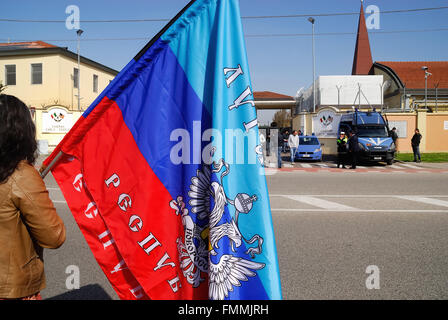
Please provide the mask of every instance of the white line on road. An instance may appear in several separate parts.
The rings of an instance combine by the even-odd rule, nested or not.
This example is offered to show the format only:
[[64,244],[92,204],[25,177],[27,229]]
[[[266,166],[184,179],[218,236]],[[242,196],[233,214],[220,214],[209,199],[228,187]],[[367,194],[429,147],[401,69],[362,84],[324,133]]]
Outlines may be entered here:
[[439,206],[448,207],[448,201],[445,201],[437,199],[432,199],[428,197],[424,197],[406,196],[399,196],[398,198],[406,200],[408,200],[423,203]]
[[401,163],[401,167],[402,166],[409,168],[416,169],[420,169],[422,168],[414,165],[413,165],[405,163]]
[[327,164],[323,163],[316,163],[313,165],[318,166],[324,168],[329,168],[331,167]]
[[395,164],[392,165],[388,167],[391,167],[389,168],[401,170],[403,170],[407,169],[403,167]]
[[358,209],[331,201],[323,200],[324,199],[309,196],[291,195],[286,195],[283,197],[290,199],[324,209],[329,210],[335,211],[358,210]]
[[312,168],[312,166],[310,164],[302,163],[299,165],[304,168]]

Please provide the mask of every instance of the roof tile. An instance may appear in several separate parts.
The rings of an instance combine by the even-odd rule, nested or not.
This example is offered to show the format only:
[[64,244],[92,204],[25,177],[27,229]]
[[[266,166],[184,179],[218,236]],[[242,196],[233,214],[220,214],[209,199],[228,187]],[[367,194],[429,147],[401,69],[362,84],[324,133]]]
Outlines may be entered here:
[[448,88],[448,61],[396,61],[378,61],[377,63],[384,65],[392,69],[402,81],[406,88],[419,89],[425,88],[425,74],[422,69],[423,65],[428,67],[428,72],[432,73],[432,75],[428,77],[428,88],[432,90],[438,82],[438,88]]

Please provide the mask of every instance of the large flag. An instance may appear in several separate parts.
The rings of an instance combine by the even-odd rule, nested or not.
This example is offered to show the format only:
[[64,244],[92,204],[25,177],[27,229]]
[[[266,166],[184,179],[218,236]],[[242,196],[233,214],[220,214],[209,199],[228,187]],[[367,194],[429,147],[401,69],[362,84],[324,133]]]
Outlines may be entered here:
[[[274,235],[255,108],[237,0],[197,0],[189,3],[116,77],[87,110],[46,161],[63,192],[68,204],[96,259],[121,299],[281,299],[281,288]],[[56,156],[63,154],[56,163]]]

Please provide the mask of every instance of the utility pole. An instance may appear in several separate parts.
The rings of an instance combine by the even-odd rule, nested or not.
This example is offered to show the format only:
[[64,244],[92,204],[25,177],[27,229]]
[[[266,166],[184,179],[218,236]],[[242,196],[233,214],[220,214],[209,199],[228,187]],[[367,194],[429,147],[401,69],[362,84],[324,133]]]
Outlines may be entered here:
[[428,110],[427,105],[427,81],[428,77],[432,75],[431,73],[427,71],[428,69],[428,67],[427,66],[423,66],[422,69],[423,70],[425,71],[425,110]]
[[80,37],[83,32],[83,30],[79,29],[76,31],[77,35],[77,49],[78,75],[77,81],[78,91],[78,111],[81,111],[80,102],[81,97],[80,94],[80,76],[81,78],[80,71]]
[[314,27],[315,19],[311,17],[309,17],[308,20],[312,25],[312,47],[313,73],[313,111],[315,114],[316,99],[316,95],[315,76],[315,54],[314,35]]

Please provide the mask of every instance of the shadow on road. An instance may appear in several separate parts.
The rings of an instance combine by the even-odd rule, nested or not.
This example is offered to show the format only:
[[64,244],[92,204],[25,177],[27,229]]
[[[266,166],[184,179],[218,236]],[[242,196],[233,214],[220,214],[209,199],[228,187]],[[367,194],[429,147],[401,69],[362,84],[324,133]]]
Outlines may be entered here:
[[48,300],[113,300],[108,294],[102,287],[97,284],[92,285],[88,285],[84,286],[79,289],[69,291],[59,295],[45,299]]

